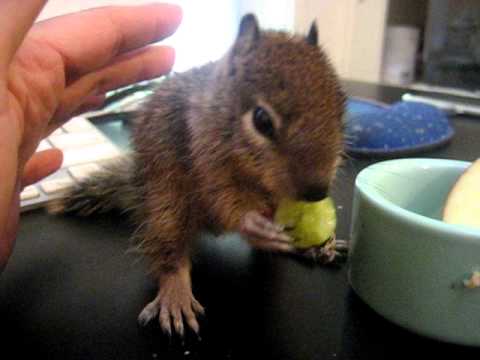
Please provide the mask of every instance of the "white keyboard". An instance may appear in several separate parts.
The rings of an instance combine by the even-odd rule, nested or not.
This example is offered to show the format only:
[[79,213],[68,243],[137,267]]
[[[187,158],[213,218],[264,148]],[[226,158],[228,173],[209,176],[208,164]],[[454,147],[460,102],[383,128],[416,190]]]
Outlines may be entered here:
[[21,194],[21,212],[42,206],[50,200],[59,196],[62,190],[72,186],[79,180],[100,169],[103,162],[110,160],[121,155],[123,152],[85,117],[74,117],[54,132],[46,139],[42,141],[36,151],[45,150],[51,148],[57,148],[63,151],[64,157],[62,167],[55,173],[35,184],[25,187]]

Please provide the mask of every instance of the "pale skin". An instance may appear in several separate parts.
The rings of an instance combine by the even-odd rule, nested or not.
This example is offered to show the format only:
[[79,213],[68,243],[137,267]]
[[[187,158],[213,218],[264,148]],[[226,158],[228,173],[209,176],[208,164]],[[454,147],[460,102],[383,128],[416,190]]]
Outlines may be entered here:
[[19,195],[23,187],[36,182],[54,172],[62,165],[62,153],[58,149],[34,153],[41,140],[73,116],[101,105],[107,91],[143,80],[154,78],[169,72],[174,62],[174,50],[165,46],[147,46],[172,34],[178,26],[182,17],[181,9],[177,6],[162,4],[128,7],[108,7],[90,10],[33,24],[47,0],[23,0],[20,7],[18,0],[1,0],[0,5],[0,21],[2,28],[0,39],[0,160],[2,165],[0,187],[0,272],[4,268],[13,250],[19,222]]

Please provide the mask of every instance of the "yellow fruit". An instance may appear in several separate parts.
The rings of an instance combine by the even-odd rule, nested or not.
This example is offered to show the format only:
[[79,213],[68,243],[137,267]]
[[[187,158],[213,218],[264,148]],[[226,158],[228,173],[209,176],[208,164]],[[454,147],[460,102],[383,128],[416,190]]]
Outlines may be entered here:
[[314,246],[321,246],[328,240],[334,236],[336,225],[336,214],[334,201],[329,197],[317,202],[307,202],[285,199],[281,201],[275,213],[274,220],[277,223],[285,227],[285,232],[293,238],[293,245],[298,248],[308,248]]
[[443,214],[443,220],[448,223],[463,225],[480,228],[480,159],[478,159],[459,177],[448,196]]

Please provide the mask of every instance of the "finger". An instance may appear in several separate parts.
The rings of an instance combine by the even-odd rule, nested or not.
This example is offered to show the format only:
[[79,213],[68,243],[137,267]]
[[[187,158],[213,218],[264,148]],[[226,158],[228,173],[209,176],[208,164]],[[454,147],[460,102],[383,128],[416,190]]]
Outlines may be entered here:
[[150,46],[124,55],[112,64],[98,71],[89,74],[83,77],[69,87],[67,91],[72,90],[72,93],[77,93],[86,94],[94,92],[101,94],[117,88],[122,87],[137,82],[154,78],[167,73],[171,70],[175,57],[175,53],[173,49],[169,47],[159,46]]
[[180,308],[175,308],[172,312],[171,317],[172,315],[173,324],[177,335],[178,334],[182,339],[184,336],[184,331],[185,333],[184,326],[182,316],[182,314]]
[[170,313],[167,308],[163,307],[162,307],[160,311],[159,317],[159,321],[162,331],[170,336],[172,335],[172,326],[170,317]]
[[123,56],[112,64],[98,71],[85,76],[80,79],[71,85],[66,89],[54,118],[54,124],[57,126],[78,109],[79,105],[83,103],[85,99],[95,93],[99,94],[137,82],[154,78],[169,72],[174,62],[174,50],[168,47],[158,46],[151,46]]
[[72,116],[77,116],[81,114],[101,108],[104,103],[106,98],[106,97],[105,93],[101,95],[93,95],[87,98],[87,100],[76,110],[72,113]]
[[349,248],[349,242],[345,240],[341,240],[337,239],[335,241],[335,249],[340,252],[343,252],[348,250]]
[[[99,95],[94,95],[86,96],[84,101],[77,102],[81,105],[76,104],[74,108],[76,110],[69,111],[68,115],[64,115],[60,121],[55,116],[49,123],[47,129],[44,136],[46,137],[50,135],[54,131],[64,124],[64,122],[75,116],[83,114],[87,112],[99,109],[104,103],[106,98],[106,94]],[[59,114],[61,110],[57,110],[57,114]]]
[[58,170],[61,166],[63,160],[63,156],[62,152],[58,149],[51,149],[43,151],[34,154],[27,162],[25,166],[22,178],[22,185],[27,186],[33,184],[46,177]]
[[203,306],[195,299],[193,299],[192,302],[192,308],[195,313],[199,315],[205,315],[205,310]]
[[13,250],[15,241],[17,234],[19,218],[20,200],[20,187],[16,186],[15,192],[13,197],[6,203],[7,205],[5,210],[7,210],[6,214],[5,222],[0,222],[0,272],[1,274]]
[[186,308],[182,309],[183,316],[185,319],[189,327],[197,334],[199,333],[199,330],[200,328],[197,320],[195,314],[192,309],[190,309]]
[[107,7],[94,9],[72,15],[68,15],[45,21],[36,25],[32,31],[32,36],[56,49],[63,57],[69,77],[74,79],[85,74],[99,69],[112,62],[114,58],[121,54],[161,40],[170,35],[177,29],[182,17],[182,11],[178,6],[163,4],[152,4],[139,6]]
[[159,309],[155,300],[144,306],[146,307],[142,310],[137,319],[140,325],[145,326],[155,317],[157,317],[159,310]]
[[18,0],[2,0],[0,3],[0,22],[2,25],[2,30],[0,36],[0,47],[2,50],[2,54],[0,58],[0,65],[6,67],[10,62],[24,38],[30,28],[46,2],[46,0],[30,0],[22,1],[21,8],[19,11],[19,4]]
[[259,226],[264,228],[266,230],[273,232],[283,232],[284,230],[284,226],[274,223],[267,218],[260,214],[254,218],[255,223]]
[[1,166],[0,185],[0,273],[12,250],[17,228],[19,195],[20,191],[19,180],[17,176],[19,151],[18,146],[19,141],[18,134],[17,122],[12,121],[12,114],[4,106],[0,108],[0,127],[2,132],[0,138],[0,162]]
[[248,243],[253,247],[262,250],[275,251],[279,252],[290,253],[295,251],[295,247],[293,245],[283,242],[261,238],[248,238]]
[[251,212],[246,214],[241,226],[241,230],[245,235],[250,236],[272,240],[285,242],[286,243],[291,243],[292,239],[287,234],[283,232],[277,231],[275,226],[272,226],[270,221],[258,213],[256,212]]

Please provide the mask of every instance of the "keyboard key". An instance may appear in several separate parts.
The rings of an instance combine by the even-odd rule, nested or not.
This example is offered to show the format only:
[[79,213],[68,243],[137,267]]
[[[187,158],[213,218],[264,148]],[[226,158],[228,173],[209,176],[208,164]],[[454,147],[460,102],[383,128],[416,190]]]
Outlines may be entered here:
[[75,186],[77,182],[86,178],[93,173],[102,169],[102,163],[109,160],[122,155],[123,151],[112,143],[110,139],[99,130],[84,116],[73,118],[60,128],[55,131],[46,139],[42,140],[37,148],[37,151],[43,151],[53,148],[57,148],[63,151],[64,155],[64,160],[62,168],[47,178],[34,185],[25,188],[20,195],[21,199],[21,211],[28,211],[43,206],[50,200],[56,197],[65,189]]
[[41,183],[41,187],[44,192],[48,194],[53,194],[60,191],[68,188],[74,184],[73,179],[70,177],[60,177],[62,178],[57,178],[49,180],[45,180]]
[[38,190],[34,185],[31,185],[24,188],[20,195],[20,198],[22,201],[26,200],[30,200],[36,198],[40,196],[40,192]]
[[112,143],[104,143],[95,145],[85,148],[71,149],[64,151],[64,156],[63,167],[68,167],[79,164],[100,161],[110,159],[121,155],[121,153]]
[[64,124],[63,127],[66,131],[70,133],[77,132],[81,132],[90,131],[93,129],[95,129],[94,125],[89,122],[86,118],[80,117],[74,117]]
[[53,136],[49,137],[50,142],[57,148],[64,150],[68,150],[68,149],[82,146],[86,146],[99,143],[106,142],[107,140],[103,135],[96,131],[88,131],[90,132],[70,133],[65,133],[57,136]]
[[92,163],[88,163],[90,164],[79,165],[71,167],[69,169],[70,174],[77,180],[79,181],[83,179],[88,177],[91,173],[95,172],[101,169],[101,168],[98,164]]

